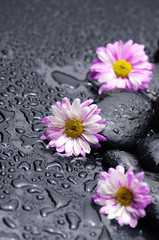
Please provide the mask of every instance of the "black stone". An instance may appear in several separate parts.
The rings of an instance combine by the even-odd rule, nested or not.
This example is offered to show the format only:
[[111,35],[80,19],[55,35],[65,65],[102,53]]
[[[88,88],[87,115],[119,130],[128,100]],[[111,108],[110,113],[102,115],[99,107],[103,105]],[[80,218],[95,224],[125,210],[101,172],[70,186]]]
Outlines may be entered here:
[[146,96],[153,102],[155,102],[157,97],[159,96],[159,63],[156,63],[155,61],[155,68],[153,70],[152,79],[149,85],[149,88],[146,90],[140,90],[140,92]]
[[159,134],[154,134],[148,135],[144,138],[138,142],[137,147],[137,154],[140,162],[144,170],[149,170],[147,171],[155,172],[159,173]]
[[137,172],[142,170],[139,164],[139,161],[136,156],[130,153],[124,151],[116,150],[108,150],[110,151],[106,151],[103,156],[102,165],[104,169],[105,170],[106,170],[110,167],[114,167],[114,169],[117,165],[121,165],[126,169],[124,170],[128,170],[128,168],[133,167],[133,170]]
[[147,225],[154,230],[153,231],[159,234],[159,227],[158,229],[159,223],[159,174],[152,173],[148,172],[145,172],[144,180],[148,185],[150,189],[150,194],[153,198],[153,202],[146,208],[146,211],[147,215],[145,219],[147,221]]
[[152,105],[148,98],[139,93],[123,90],[114,90],[100,96],[96,101],[98,106],[101,110],[100,116],[106,119],[106,124],[105,128],[102,133],[107,139],[106,143],[117,148],[127,148],[132,146],[142,137],[147,133],[147,131],[151,124],[153,113]]
[[[154,233],[158,233],[156,229],[152,227],[152,223],[149,222],[149,226],[148,224],[145,220],[144,222],[143,219],[139,219],[138,222],[138,226],[137,224],[136,228],[131,228],[127,225],[120,227],[116,220],[108,220],[106,215],[104,214],[102,214],[102,221],[109,234],[109,238],[107,237],[107,233],[106,236],[107,238],[102,238],[102,240],[116,240],[120,239],[127,240],[134,240],[132,239],[139,240],[158,240],[158,236]],[[144,220],[147,218],[145,216],[145,218]],[[154,218],[153,220],[155,220]],[[152,234],[151,232],[152,230]],[[147,217],[148,219],[148,216]]]
[[157,98],[154,105],[154,111],[155,109],[154,113],[155,112],[154,116],[156,123],[157,128],[159,129],[158,122],[159,124],[159,97],[157,97]]
[[[56,153],[54,148],[47,149],[43,141],[39,140],[44,131],[41,119],[52,112],[50,106],[64,97],[68,97],[71,101],[78,96],[82,102],[90,98],[96,99],[100,83],[88,79],[89,70],[92,60],[96,58],[96,48],[116,41],[120,39],[124,42],[131,39],[146,46],[146,52],[152,62],[154,54],[157,49],[159,14],[158,16],[159,0],[132,1],[88,0],[68,1],[58,0],[35,0],[31,1],[19,0],[10,1],[0,0],[0,109],[0,166],[0,206],[1,210],[0,223],[0,239],[11,240],[55,240],[114,240],[118,239],[127,240],[133,239],[138,240],[155,240],[153,233],[157,232],[156,228],[151,230],[147,235],[146,222],[142,223],[140,218],[137,228],[133,229],[127,226],[121,228],[116,221],[107,221],[108,225],[105,225],[106,216],[99,214],[99,206],[92,203],[91,197],[98,179],[98,175],[102,170],[102,152],[106,151],[105,147],[92,150],[90,155],[87,154],[86,159],[80,156],[67,158],[62,154]],[[158,77],[159,69],[157,64],[156,66],[149,91],[140,91],[151,99],[155,100],[159,89]],[[144,108],[143,101],[144,97],[139,97],[135,102],[140,108]],[[150,119],[142,120],[147,124]],[[142,131],[144,135],[146,130],[142,127]],[[151,215],[147,215],[146,220]]]

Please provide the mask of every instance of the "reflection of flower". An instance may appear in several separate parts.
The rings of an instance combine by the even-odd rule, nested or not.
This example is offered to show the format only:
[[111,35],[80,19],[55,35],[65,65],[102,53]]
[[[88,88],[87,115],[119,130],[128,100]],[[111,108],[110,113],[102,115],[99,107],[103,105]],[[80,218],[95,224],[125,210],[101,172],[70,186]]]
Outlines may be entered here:
[[116,169],[112,168],[109,168],[108,172],[100,172],[100,179],[97,186],[96,191],[97,193],[92,197],[95,203],[101,205],[100,213],[108,214],[108,219],[116,219],[121,226],[125,225],[123,224],[130,225],[133,229],[137,224],[137,220],[139,217],[143,217],[147,214],[144,209],[149,204],[152,202],[152,197],[148,195],[149,191],[150,191],[146,183],[142,182],[144,174],[144,172],[139,172],[135,176],[131,167],[125,174],[123,166],[117,165]]
[[136,91],[139,89],[148,89],[148,84],[151,80],[151,76],[152,74],[151,70],[153,69],[154,65],[148,62],[148,57],[144,51],[144,45],[137,44],[133,44],[132,40],[127,41],[125,44],[120,40],[113,44],[107,43],[106,48],[102,47],[98,47],[96,51],[98,56],[98,59],[93,60],[93,64],[90,68],[90,78],[103,84],[102,85],[99,90],[100,95],[104,90],[108,90],[116,88],[121,88],[130,89]]
[[63,98],[62,103],[58,102],[54,105],[51,106],[53,116],[49,116],[43,119],[43,122],[48,125],[49,128],[47,129],[41,139],[45,139],[50,141],[49,144],[50,147],[56,147],[57,152],[61,152],[65,151],[66,155],[69,156],[73,154],[77,157],[80,153],[84,157],[86,153],[90,153],[90,146],[98,148],[100,146],[99,141],[105,141],[105,138],[97,133],[101,132],[104,128],[105,119],[102,119],[99,115],[100,110],[96,104],[90,104],[94,101],[91,99],[86,101],[80,104],[80,99],[76,98],[71,105],[67,98]]

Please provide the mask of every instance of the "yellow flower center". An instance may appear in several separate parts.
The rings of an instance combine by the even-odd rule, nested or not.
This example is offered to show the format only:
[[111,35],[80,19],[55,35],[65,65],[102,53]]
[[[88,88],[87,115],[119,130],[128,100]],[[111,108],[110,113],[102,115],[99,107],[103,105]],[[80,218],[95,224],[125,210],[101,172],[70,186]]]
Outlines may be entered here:
[[82,134],[83,130],[82,122],[76,119],[72,119],[74,120],[70,120],[65,123],[65,132],[67,136],[72,138],[76,138],[80,136]]
[[124,60],[120,60],[116,61],[113,65],[113,67],[114,73],[115,73],[117,77],[124,78],[126,78],[131,70],[132,70],[132,66],[131,65],[128,61]]
[[117,192],[115,196],[116,201],[118,201],[121,205],[122,206],[126,206],[130,205],[133,199],[133,195],[131,191],[127,188],[123,186],[124,187],[119,188],[119,190]]

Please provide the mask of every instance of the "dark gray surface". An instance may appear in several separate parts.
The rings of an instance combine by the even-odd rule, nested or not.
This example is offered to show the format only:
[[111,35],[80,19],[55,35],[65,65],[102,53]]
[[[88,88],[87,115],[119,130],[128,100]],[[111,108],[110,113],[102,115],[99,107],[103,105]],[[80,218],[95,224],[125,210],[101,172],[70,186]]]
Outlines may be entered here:
[[[1,143],[0,160],[0,240],[16,240],[20,239],[45,240],[63,239],[74,240],[85,240],[129,239],[146,240],[155,239],[156,228],[152,228],[148,218],[139,221],[138,227],[133,230],[128,227],[120,228],[115,221],[110,221],[98,214],[99,208],[90,201],[99,173],[102,169],[102,154],[94,150],[87,158],[77,157],[72,164],[72,159],[55,153],[54,149],[46,150],[46,144],[40,140],[44,127],[40,120],[49,113],[51,104],[65,96],[73,98],[78,97],[84,100],[91,96],[96,96],[96,90],[86,84],[79,87],[75,85],[75,89],[69,86],[60,86],[58,82],[65,82],[65,76],[62,72],[66,73],[82,81],[86,78],[91,62],[96,55],[95,50],[97,46],[103,46],[107,43],[121,39],[125,41],[131,39],[146,46],[146,51],[152,61],[157,48],[159,32],[159,2],[152,0],[132,1],[128,0],[122,1],[91,0],[87,1],[63,0],[54,1],[38,0],[29,1],[15,0],[0,0],[0,123],[1,128],[0,139]],[[156,67],[154,81],[151,85],[149,96],[154,99],[159,89],[158,78],[158,72]],[[60,71],[60,77],[55,73]]]
[[145,136],[151,125],[153,120],[153,110],[152,105],[150,100],[142,94],[138,92],[118,90],[114,89],[116,90],[111,91],[107,91],[107,93],[100,96],[101,100],[97,103],[99,109],[102,109],[101,114],[102,118],[106,119],[106,125],[102,133],[108,141],[104,143],[113,147],[124,148],[128,149],[135,145],[137,141]]

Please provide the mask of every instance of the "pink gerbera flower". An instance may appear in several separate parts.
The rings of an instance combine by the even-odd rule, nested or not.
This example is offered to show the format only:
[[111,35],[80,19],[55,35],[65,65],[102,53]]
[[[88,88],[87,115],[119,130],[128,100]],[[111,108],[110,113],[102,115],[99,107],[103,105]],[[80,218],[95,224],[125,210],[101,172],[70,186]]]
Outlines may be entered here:
[[104,90],[108,90],[116,88],[121,88],[130,89],[136,91],[139,89],[148,89],[148,83],[150,83],[151,79],[152,72],[151,71],[154,67],[154,65],[148,62],[148,57],[145,53],[144,49],[144,45],[139,44],[135,43],[134,45],[132,40],[127,41],[125,44],[120,40],[113,44],[107,43],[106,48],[102,47],[97,48],[96,53],[97,51],[98,58],[93,61],[93,65],[90,68],[90,78],[103,84],[102,85],[99,90],[100,95]]
[[108,214],[108,219],[116,219],[121,226],[125,225],[123,224],[129,225],[133,228],[135,228],[139,217],[143,217],[147,214],[144,209],[152,202],[152,197],[147,194],[151,191],[150,190],[146,183],[142,182],[144,174],[144,172],[139,172],[135,176],[131,167],[125,174],[124,168],[119,165],[115,168],[109,168],[108,172],[100,172],[100,179],[97,186],[96,191],[97,193],[92,197],[94,202],[104,207],[100,207],[100,213]]
[[49,140],[49,147],[56,147],[57,152],[61,152],[65,151],[66,155],[69,156],[73,154],[77,157],[80,153],[83,157],[84,156],[91,151],[90,146],[95,147],[100,147],[99,140],[104,141],[107,139],[97,133],[101,132],[104,128],[105,119],[102,119],[99,115],[100,110],[96,104],[90,104],[94,101],[91,99],[86,101],[80,104],[80,99],[76,98],[71,105],[67,98],[63,98],[62,103],[58,102],[54,105],[51,106],[53,116],[49,116],[43,119],[43,123],[47,124],[49,128],[45,130],[44,135],[40,138],[45,140]]

